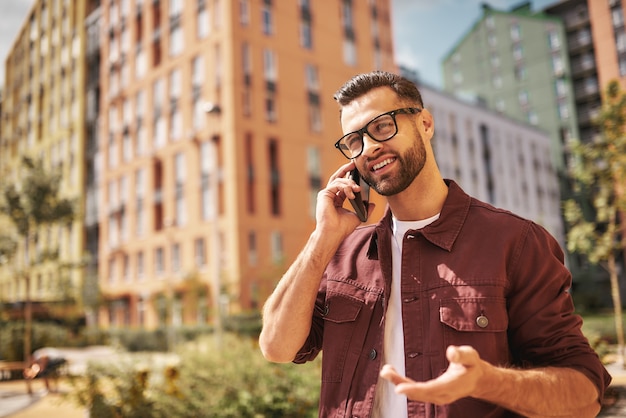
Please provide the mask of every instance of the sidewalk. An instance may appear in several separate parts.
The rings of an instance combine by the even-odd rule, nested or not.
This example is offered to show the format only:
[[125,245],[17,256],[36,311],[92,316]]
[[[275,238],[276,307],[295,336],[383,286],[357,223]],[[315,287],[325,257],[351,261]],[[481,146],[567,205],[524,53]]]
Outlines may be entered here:
[[43,417],[48,418],[87,418],[86,411],[64,398],[63,393],[67,393],[68,387],[61,381],[60,393],[48,393],[45,388],[43,381],[37,380],[33,381],[33,394],[29,395],[26,390],[26,386],[24,382],[20,380],[18,381],[10,381],[0,382],[0,418],[39,418]]

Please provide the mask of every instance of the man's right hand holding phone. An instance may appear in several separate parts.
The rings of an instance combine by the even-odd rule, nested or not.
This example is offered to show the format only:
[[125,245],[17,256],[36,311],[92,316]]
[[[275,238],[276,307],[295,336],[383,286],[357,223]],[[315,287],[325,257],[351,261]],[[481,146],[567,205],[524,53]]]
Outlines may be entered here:
[[[317,224],[316,229],[325,234],[336,234],[340,232],[342,240],[361,224],[361,220],[356,213],[343,207],[345,199],[355,199],[358,193],[362,191],[363,187],[355,182],[350,175],[355,168],[355,163],[351,161],[338,169],[330,178],[326,187],[318,193],[318,199],[316,209],[316,218]],[[371,213],[374,208],[374,204],[367,204],[367,214]]]

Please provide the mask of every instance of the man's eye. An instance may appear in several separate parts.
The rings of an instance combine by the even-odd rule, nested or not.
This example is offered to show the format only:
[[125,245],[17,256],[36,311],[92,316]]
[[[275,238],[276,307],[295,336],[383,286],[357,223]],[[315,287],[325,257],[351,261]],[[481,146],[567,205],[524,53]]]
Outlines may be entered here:
[[360,148],[361,144],[361,140],[359,135],[358,134],[354,134],[349,136],[345,139],[345,143],[349,149],[355,149]]

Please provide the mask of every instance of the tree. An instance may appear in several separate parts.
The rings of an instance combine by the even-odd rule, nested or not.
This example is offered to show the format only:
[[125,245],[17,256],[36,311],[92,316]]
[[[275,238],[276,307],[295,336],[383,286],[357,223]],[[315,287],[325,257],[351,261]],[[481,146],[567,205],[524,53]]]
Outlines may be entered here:
[[14,259],[22,251],[24,263],[22,269],[16,273],[20,279],[24,280],[26,292],[24,303],[24,361],[29,358],[31,351],[32,311],[31,288],[31,270],[33,266],[49,260],[57,260],[58,252],[50,248],[45,248],[41,251],[37,251],[40,231],[43,227],[62,222],[69,223],[75,218],[76,213],[74,200],[61,197],[60,188],[61,175],[57,173],[50,173],[45,170],[41,161],[36,161],[25,156],[22,160],[23,175],[19,184],[10,183],[3,186],[1,192],[2,202],[0,206],[0,213],[6,216],[14,228],[13,235],[4,234],[1,239],[3,260]]
[[[571,199],[566,201],[564,213],[566,222],[571,226],[567,236],[569,250],[585,255],[593,263],[598,263],[607,269],[610,279],[611,295],[613,303],[619,360],[626,368],[624,348],[624,332],[622,320],[622,308],[617,261],[626,248],[626,239],[624,217],[626,213],[626,197],[624,188],[626,181],[626,94],[621,90],[618,81],[611,81],[607,87],[602,108],[597,121],[602,133],[592,141],[584,143],[576,140],[571,146],[572,157],[570,170],[579,196],[578,200]],[[587,198],[593,209],[593,219],[586,215],[582,205]]]

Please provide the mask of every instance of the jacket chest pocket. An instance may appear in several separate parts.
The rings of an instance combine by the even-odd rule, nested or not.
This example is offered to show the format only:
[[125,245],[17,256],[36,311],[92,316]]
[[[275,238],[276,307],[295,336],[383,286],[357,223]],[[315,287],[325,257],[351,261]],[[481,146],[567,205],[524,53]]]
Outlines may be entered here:
[[444,299],[440,300],[439,318],[443,328],[443,334],[445,347],[452,345],[469,345],[475,348],[483,359],[493,364],[504,364],[508,362],[510,357],[507,337],[508,317],[505,299],[500,297],[479,297],[475,298],[458,298]]
[[341,295],[333,294],[328,294],[324,311],[324,337],[322,361],[322,381],[327,382],[340,382],[342,377],[349,348],[351,343],[354,344],[353,338],[359,314],[364,304],[362,301]]

